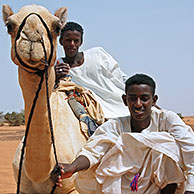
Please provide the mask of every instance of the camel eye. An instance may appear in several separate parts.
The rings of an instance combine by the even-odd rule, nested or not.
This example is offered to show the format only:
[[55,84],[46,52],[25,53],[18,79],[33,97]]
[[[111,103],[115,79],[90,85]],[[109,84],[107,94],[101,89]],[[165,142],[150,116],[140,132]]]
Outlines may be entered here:
[[60,31],[60,29],[61,29],[59,25],[55,28],[57,29],[55,30],[58,35]]
[[7,31],[9,34],[13,32],[15,28],[16,25],[12,22],[8,22],[6,23]]
[[11,33],[13,29],[12,30],[12,25],[11,24],[7,24],[7,29],[8,33]]
[[54,22],[53,25],[53,29],[54,33],[58,36],[60,32],[61,28],[61,26],[60,22],[56,21],[58,22]]

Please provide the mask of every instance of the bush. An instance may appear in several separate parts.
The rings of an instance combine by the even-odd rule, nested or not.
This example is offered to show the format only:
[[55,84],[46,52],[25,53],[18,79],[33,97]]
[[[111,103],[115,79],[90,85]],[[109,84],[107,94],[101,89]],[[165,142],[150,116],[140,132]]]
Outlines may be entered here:
[[10,126],[17,126],[24,125],[25,123],[25,119],[23,111],[19,113],[16,112],[8,113],[7,112],[4,116],[4,117],[6,121],[9,125]]
[[177,114],[182,120],[184,118],[182,114],[181,113],[177,113]]
[[3,112],[0,111],[0,118],[4,117],[3,116]]

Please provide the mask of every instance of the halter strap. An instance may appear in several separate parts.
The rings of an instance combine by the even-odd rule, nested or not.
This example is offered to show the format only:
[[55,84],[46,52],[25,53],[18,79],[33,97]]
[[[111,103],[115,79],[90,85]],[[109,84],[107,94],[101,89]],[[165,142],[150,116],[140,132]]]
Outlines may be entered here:
[[[48,65],[49,67],[53,56],[53,48],[52,37],[47,25],[41,17],[41,16],[36,13],[30,13],[30,14],[26,16],[19,27],[15,41],[15,53],[17,58],[23,67],[28,69],[32,70],[41,77],[38,88],[35,95],[31,109],[30,114],[28,118],[27,125],[25,133],[25,136],[21,152],[21,155],[19,164],[19,168],[17,185],[17,189],[16,193],[19,194],[20,192],[20,185],[21,179],[22,167],[24,156],[25,148],[28,134],[32,118],[36,104],[40,91],[42,87],[42,84],[44,80],[44,76],[45,74],[46,88],[47,106],[48,112],[49,126],[51,134],[51,138],[53,146],[55,159],[56,161],[56,166],[58,166],[58,161],[56,152],[56,148],[54,138],[52,121],[51,116],[51,112],[49,99],[48,86]],[[28,17],[33,14],[34,14],[38,16],[45,28],[46,28],[48,37],[50,41],[51,51],[48,61],[47,59],[47,55],[45,46],[43,40],[41,40],[41,44],[42,44],[45,57],[44,61],[45,67],[44,71],[37,68],[32,67],[23,62],[18,53],[17,54],[16,42],[19,38],[22,30]],[[55,183],[50,194],[53,194],[55,190],[57,185]]]
[[[16,43],[20,36],[20,34],[25,24],[28,17],[34,14],[34,15],[38,16],[43,25],[46,29],[48,37],[50,42],[51,50],[50,55],[48,61],[46,60],[44,61],[47,62],[48,66],[50,65],[53,55],[53,44],[52,40],[53,40],[49,29],[47,25],[39,14],[35,13],[31,13],[25,17],[19,27],[15,40],[15,53],[18,60],[23,67],[34,71],[39,75],[40,75],[45,71],[35,67],[32,67],[28,65],[24,62],[22,60],[19,55],[17,51]],[[44,49],[44,43],[42,39],[41,43],[43,46]],[[46,58],[46,56],[44,57]]]

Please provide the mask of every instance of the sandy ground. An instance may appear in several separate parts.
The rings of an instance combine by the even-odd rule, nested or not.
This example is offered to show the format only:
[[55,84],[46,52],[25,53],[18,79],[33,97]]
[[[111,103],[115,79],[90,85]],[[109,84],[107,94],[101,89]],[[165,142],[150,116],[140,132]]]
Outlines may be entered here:
[[191,126],[194,131],[194,116],[185,116],[183,119],[185,123]]
[[[16,191],[16,185],[13,174],[12,167],[12,162],[16,148],[18,145],[24,133],[24,126],[17,127],[13,127],[3,126],[5,127],[0,127],[0,194],[14,194]],[[182,119],[194,129],[194,116],[190,116],[192,117],[185,117]]]
[[24,133],[24,127],[22,126],[18,127],[0,127],[0,194],[14,194],[16,190],[16,185],[13,174],[12,167],[12,159],[13,159],[16,148],[18,145]]

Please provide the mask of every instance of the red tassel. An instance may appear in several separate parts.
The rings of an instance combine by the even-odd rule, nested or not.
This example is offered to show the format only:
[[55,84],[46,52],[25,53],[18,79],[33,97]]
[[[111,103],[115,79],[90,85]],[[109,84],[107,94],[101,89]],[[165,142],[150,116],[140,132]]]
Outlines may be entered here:
[[134,191],[132,192],[137,191],[138,191],[138,180],[140,176],[140,175],[138,172],[134,177],[130,185],[131,189],[131,191]]

